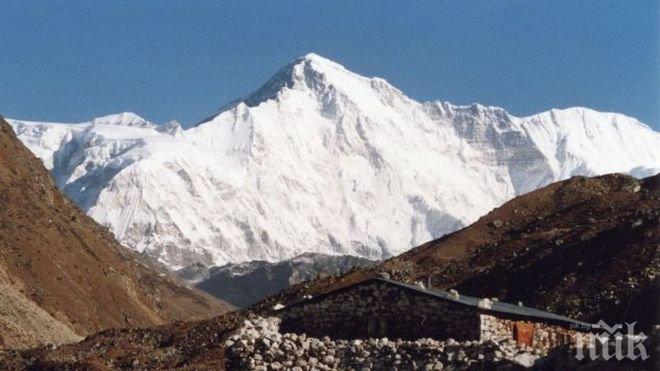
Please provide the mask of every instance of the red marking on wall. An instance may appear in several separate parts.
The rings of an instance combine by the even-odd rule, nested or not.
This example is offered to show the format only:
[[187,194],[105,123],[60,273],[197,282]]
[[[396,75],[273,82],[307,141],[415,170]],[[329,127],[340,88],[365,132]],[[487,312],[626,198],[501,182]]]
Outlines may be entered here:
[[529,346],[531,347],[533,343],[534,327],[532,324],[523,322],[516,322],[514,326],[514,339],[521,345]]

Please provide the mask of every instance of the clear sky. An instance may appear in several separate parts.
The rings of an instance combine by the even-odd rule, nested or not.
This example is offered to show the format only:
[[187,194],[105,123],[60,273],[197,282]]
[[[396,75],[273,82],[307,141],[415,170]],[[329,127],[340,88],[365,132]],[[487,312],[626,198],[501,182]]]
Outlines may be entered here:
[[583,106],[627,114],[660,129],[659,1],[578,1],[492,1],[188,1],[54,1],[3,0],[0,5],[0,114],[14,118],[73,122],[122,111],[133,111],[156,123],[176,119],[186,126],[209,115],[227,102],[251,92],[287,62],[313,51],[364,75],[383,77],[416,100],[446,100],[457,104],[480,103],[505,107],[515,115],[526,115],[557,107]]

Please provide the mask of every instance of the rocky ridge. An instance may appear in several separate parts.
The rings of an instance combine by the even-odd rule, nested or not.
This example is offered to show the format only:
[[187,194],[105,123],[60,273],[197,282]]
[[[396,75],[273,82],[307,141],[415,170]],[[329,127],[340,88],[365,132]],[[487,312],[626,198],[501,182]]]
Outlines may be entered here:
[[200,291],[190,288],[158,266],[139,255],[118,244],[110,233],[87,216],[59,192],[43,165],[16,137],[9,125],[0,117],[0,347],[32,347],[46,342],[56,344],[75,340],[103,329],[164,324],[176,320],[190,320],[206,318],[224,313],[230,306]]

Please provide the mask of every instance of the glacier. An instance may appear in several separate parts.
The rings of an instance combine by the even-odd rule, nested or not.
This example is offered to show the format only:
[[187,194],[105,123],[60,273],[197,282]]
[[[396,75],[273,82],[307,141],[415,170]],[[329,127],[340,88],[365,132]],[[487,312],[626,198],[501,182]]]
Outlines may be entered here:
[[123,245],[149,255],[175,270],[191,264],[220,265],[256,260],[279,261],[309,252],[383,259],[467,225],[513,197],[572,176],[620,172],[640,176],[654,175],[660,168],[660,134],[632,117],[583,108],[555,109],[527,117],[515,117],[502,108],[479,105],[458,106],[442,101],[417,102],[381,78],[363,77],[334,62],[311,53],[283,67],[256,92],[227,105],[194,127],[185,130],[175,121],[160,126],[128,112],[73,124],[8,120],[22,142],[43,161],[64,193],[95,220],[109,228]]

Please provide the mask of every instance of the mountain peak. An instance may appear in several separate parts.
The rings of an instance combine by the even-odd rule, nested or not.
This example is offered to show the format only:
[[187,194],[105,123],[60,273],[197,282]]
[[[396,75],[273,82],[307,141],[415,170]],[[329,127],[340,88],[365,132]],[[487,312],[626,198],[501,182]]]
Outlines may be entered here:
[[319,71],[329,68],[350,72],[342,65],[338,63],[314,53],[309,53],[297,59],[293,63],[293,65],[307,64],[311,64],[311,67]]
[[155,130],[160,132],[169,134],[174,136],[180,134],[183,130],[180,123],[176,120],[172,120],[164,124],[160,125],[158,125],[155,129]]
[[255,106],[267,100],[274,99],[283,88],[291,88],[300,83],[311,85],[326,78],[328,73],[337,72],[352,73],[339,64],[314,53],[309,53],[297,59],[283,67],[277,72],[264,84],[257,90],[243,99],[239,100],[249,106]]
[[646,130],[655,131],[653,128],[641,122],[636,118],[619,113],[613,112],[607,112],[597,111],[588,107],[574,106],[576,107],[559,108],[555,108],[523,118],[527,120],[543,121],[557,124],[561,123],[564,125],[575,126],[580,123],[584,125],[591,126],[597,124],[608,126],[631,125],[638,128]]
[[[366,77],[351,71],[338,63],[314,53],[309,53],[294,60],[283,67],[268,79],[259,89],[244,97],[233,101],[223,106],[212,115],[199,122],[196,126],[209,122],[222,113],[231,109],[242,103],[249,107],[255,107],[267,101],[277,99],[284,90],[288,89],[305,90],[319,97],[327,97],[330,91],[338,92],[342,95],[359,97],[356,101],[363,101],[365,97],[369,99],[379,99],[384,95],[386,100],[391,100],[394,96],[405,97],[403,93],[383,79],[376,77]],[[378,90],[378,94],[373,93]]]
[[109,125],[113,125],[133,127],[141,127],[145,128],[150,127],[155,127],[156,125],[150,122],[136,114],[132,112],[122,112],[120,113],[112,114],[96,118],[92,120],[92,124]]
[[295,61],[304,61],[302,60],[309,61],[314,61],[325,62],[336,63],[316,53],[312,52],[310,52],[296,59]]

